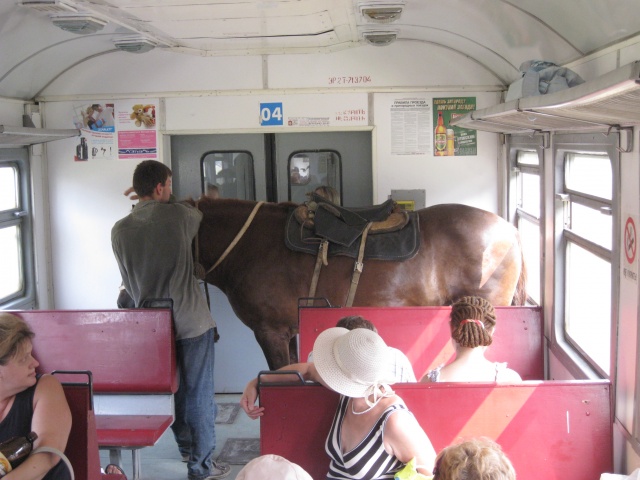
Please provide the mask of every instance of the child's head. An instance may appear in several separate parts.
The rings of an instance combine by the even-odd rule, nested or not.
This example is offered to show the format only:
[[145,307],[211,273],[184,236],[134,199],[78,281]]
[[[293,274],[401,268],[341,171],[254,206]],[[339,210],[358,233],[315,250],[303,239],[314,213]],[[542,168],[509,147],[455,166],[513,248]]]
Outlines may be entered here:
[[516,480],[516,473],[510,461],[497,443],[487,438],[474,438],[445,448],[437,455],[433,480]]

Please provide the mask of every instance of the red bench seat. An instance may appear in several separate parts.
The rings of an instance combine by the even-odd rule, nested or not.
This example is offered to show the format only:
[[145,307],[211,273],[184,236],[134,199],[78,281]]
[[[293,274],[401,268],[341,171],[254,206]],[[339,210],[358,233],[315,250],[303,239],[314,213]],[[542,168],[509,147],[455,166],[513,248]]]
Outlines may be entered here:
[[[611,393],[609,381],[535,381],[514,385],[451,383],[407,383],[393,385],[394,390],[402,397],[429,437],[437,452],[462,437],[485,436],[498,442],[512,461],[519,480],[598,480],[601,473],[612,471],[613,461]],[[318,385],[286,385],[261,384],[260,389],[260,405],[266,408],[260,420],[260,438],[261,454],[278,454],[303,467],[314,478],[325,478],[330,460],[324,451],[324,443],[338,403],[338,394]]]
[[[121,465],[121,449],[132,449],[133,467],[133,480],[140,479],[140,448],[154,445],[173,421],[173,395],[178,387],[172,314],[170,309],[129,309],[89,311],[85,310],[59,311],[33,310],[12,312],[27,321],[36,334],[33,343],[34,355],[40,363],[37,371],[45,373],[57,370],[87,370],[92,372],[98,448],[110,450],[110,462]],[[59,374],[60,381],[74,381]]]
[[[387,344],[404,352],[410,360],[418,380],[428,371],[453,359],[454,349],[451,340],[449,325],[450,307],[346,307],[342,308],[320,307],[300,307],[299,308],[299,343],[298,359],[305,362],[319,333],[328,328],[333,327],[340,318],[352,315],[360,315],[371,321]],[[509,367],[518,372],[524,380],[544,380],[543,320],[541,307],[496,307],[497,323],[492,345],[487,351],[486,357],[492,361],[508,362]]]

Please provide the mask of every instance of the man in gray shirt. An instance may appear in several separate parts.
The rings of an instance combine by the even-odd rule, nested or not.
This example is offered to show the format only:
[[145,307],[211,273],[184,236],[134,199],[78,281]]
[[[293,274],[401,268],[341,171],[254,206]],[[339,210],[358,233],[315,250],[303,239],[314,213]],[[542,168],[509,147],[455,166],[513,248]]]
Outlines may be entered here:
[[173,315],[176,333],[176,350],[180,384],[175,396],[175,419],[172,429],[184,461],[188,462],[188,480],[212,480],[226,477],[230,472],[230,466],[214,462],[212,456],[215,449],[215,421],[216,407],[214,397],[214,322],[195,275],[191,244],[198,231],[202,216],[200,211],[190,205],[172,202],[172,172],[166,165],[154,160],[146,160],[137,165],[133,177],[133,188],[139,199],[131,213],[116,223],[111,232],[112,246],[123,280],[123,285],[137,307],[141,307],[147,299],[171,298],[173,302]]

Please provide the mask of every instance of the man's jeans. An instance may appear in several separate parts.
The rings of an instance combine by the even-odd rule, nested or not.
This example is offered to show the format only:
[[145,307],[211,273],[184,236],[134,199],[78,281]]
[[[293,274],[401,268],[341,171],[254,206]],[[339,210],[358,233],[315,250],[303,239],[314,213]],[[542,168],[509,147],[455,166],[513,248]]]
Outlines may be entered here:
[[215,428],[216,406],[214,396],[214,329],[212,328],[200,336],[176,341],[177,364],[180,377],[180,382],[178,390],[175,395],[175,421],[171,427],[179,447],[181,454],[189,455],[188,468],[188,479],[193,480],[205,479],[210,473],[212,457],[216,445]]

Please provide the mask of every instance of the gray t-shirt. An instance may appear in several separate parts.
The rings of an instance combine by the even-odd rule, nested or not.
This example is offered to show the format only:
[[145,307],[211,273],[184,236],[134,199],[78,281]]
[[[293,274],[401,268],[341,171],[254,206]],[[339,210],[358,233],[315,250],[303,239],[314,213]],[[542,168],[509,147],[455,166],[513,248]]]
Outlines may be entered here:
[[111,233],[112,246],[122,277],[125,288],[138,307],[144,300],[158,298],[171,298],[173,302],[173,313],[177,339],[194,338],[204,333],[215,325],[203,294],[194,275],[194,264],[192,254],[192,242],[198,231],[203,214],[194,207],[180,203],[163,203],[153,200],[139,202],[129,215],[118,221],[114,226]]

